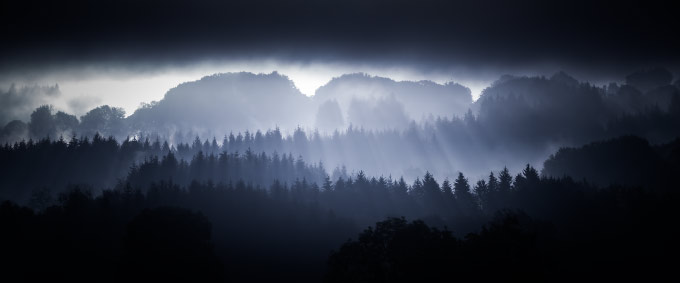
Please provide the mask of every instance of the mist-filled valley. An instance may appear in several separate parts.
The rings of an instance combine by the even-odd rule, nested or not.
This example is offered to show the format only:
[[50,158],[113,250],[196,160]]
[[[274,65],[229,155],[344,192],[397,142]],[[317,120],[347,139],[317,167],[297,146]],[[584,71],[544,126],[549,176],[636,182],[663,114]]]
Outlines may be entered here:
[[[249,149],[255,153],[290,154],[312,163],[322,163],[330,174],[343,167],[349,174],[364,170],[368,175],[402,177],[410,181],[429,172],[444,178],[454,178],[459,171],[477,177],[504,167],[517,171],[527,163],[539,164],[563,146],[580,146],[588,142],[628,135],[637,135],[655,143],[669,142],[678,135],[679,86],[672,84],[672,75],[666,69],[652,69],[629,74],[622,86],[612,82],[601,87],[578,81],[562,71],[547,77],[503,76],[483,91],[480,97],[473,103],[469,88],[454,83],[438,84],[431,82],[396,82],[389,79],[361,74],[344,75],[319,88],[316,95],[307,97],[299,92],[288,78],[278,73],[266,74],[237,73],[217,74],[192,82],[183,83],[168,91],[163,99],[142,106],[127,117],[122,109],[104,105],[91,110],[79,118],[43,105],[33,111],[28,121],[14,120],[5,125],[2,136],[6,144],[49,137],[53,140],[92,137],[97,134],[104,138],[115,137],[119,143],[135,140],[144,143],[167,143],[182,159],[189,160],[199,151],[216,154],[221,152],[242,153]],[[143,160],[144,154],[123,163],[123,168]],[[126,172],[119,172],[108,179],[120,178]]]
[[[654,228],[668,240],[674,233],[653,225],[667,225],[677,193],[673,184],[680,171],[680,91],[667,70],[643,70],[627,76],[624,84],[591,85],[560,72],[548,77],[503,76],[486,88],[475,102],[468,88],[455,83],[403,82],[361,74],[344,75],[319,88],[315,97],[303,96],[283,74],[225,73],[182,84],[168,91],[162,100],[143,105],[128,117],[121,108],[100,105],[79,118],[44,104],[33,110],[28,121],[12,120],[3,129],[0,167],[2,194],[3,239],[16,277],[26,271],[29,280],[56,278],[86,280],[115,267],[115,280],[198,278],[202,280],[375,281],[377,276],[388,276],[390,281],[417,280],[423,271],[431,281],[443,275],[444,263],[462,266],[462,278],[474,278],[488,266],[505,270],[508,277],[489,275],[483,279],[545,280],[561,274],[569,278],[591,273],[603,276],[632,263],[629,255],[663,256],[669,248],[642,231]],[[661,244],[625,252],[618,246],[629,241]],[[39,254],[40,272],[27,270],[35,254]],[[376,230],[365,230],[356,242],[343,242],[377,222]],[[54,254],[70,253],[72,258],[55,263]],[[82,266],[82,273],[65,272],[72,265]],[[378,243],[388,247],[372,251]]]
[[624,1],[615,4],[598,1],[549,2],[532,0],[510,1],[373,0],[283,1],[40,1],[7,1],[0,10],[0,241],[0,282],[432,282],[670,281],[676,277],[674,257],[680,250],[674,223],[678,217],[680,162],[680,61],[677,10],[664,1]]

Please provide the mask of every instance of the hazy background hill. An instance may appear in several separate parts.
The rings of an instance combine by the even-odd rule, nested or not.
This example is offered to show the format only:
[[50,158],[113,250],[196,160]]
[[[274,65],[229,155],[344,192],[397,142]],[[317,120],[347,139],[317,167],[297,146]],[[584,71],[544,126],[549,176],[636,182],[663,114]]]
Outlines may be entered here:
[[[438,84],[431,81],[397,81],[387,78],[360,73],[354,73],[334,78],[316,91],[313,97],[314,101],[323,107],[319,109],[315,126],[324,130],[334,130],[328,126],[339,125],[345,127],[349,125],[362,126],[369,129],[391,128],[404,129],[410,120],[418,121],[428,117],[447,117],[462,116],[469,108],[472,102],[472,97],[470,89],[462,85],[451,82],[444,84]],[[332,120],[338,115],[327,110],[337,107],[342,115],[342,120]],[[328,106],[329,102],[338,106]]]
[[399,81],[360,73],[344,75],[333,79],[325,85],[319,88],[311,98],[302,94],[287,76],[274,72],[270,74],[255,74],[242,72],[217,74],[192,82],[183,83],[168,91],[162,100],[142,106],[126,120],[130,131],[167,133],[178,132],[197,134],[201,136],[224,135],[230,132],[262,130],[277,127],[290,134],[297,128],[316,129],[329,134],[336,130],[342,131],[351,125],[369,130],[405,129],[411,121],[421,121],[425,118],[462,116],[472,103],[472,96],[468,88],[456,83],[439,84],[429,81]]
[[255,74],[243,72],[219,74],[205,77],[197,81],[183,83],[168,91],[163,99],[139,109],[128,118],[129,129],[145,132],[156,131],[162,132],[191,131],[197,134],[222,134],[240,131],[280,127],[286,129],[293,129],[298,125],[306,125],[311,119],[310,112],[311,102],[309,98],[301,93],[287,77],[276,72],[269,74]]
[[[521,170],[526,163],[539,164],[560,148],[567,146],[577,147],[593,141],[613,138],[625,135],[636,135],[656,144],[669,142],[680,135],[680,97],[677,86],[671,84],[673,76],[665,69],[649,69],[636,72],[622,79],[623,84],[612,83],[599,86],[580,81],[564,72],[559,72],[549,77],[503,76],[483,91],[480,98],[473,102],[468,88],[452,83],[442,85],[430,82],[398,82],[390,79],[360,74],[345,75],[334,79],[319,89],[313,97],[303,96],[286,76],[274,72],[270,74],[234,73],[217,74],[182,84],[168,91],[163,99],[140,108],[127,118],[122,109],[105,105],[96,108],[79,117],[45,106],[37,108],[26,122],[16,120],[6,125],[0,135],[6,143],[28,138],[63,137],[68,141],[72,136],[92,136],[98,132],[104,137],[113,136],[122,141],[131,138],[167,141],[170,147],[214,148],[218,146],[231,152],[244,152],[249,149],[258,152],[291,154],[311,163],[323,162],[330,176],[344,165],[349,173],[363,170],[369,175],[404,176],[408,182],[428,172],[453,179],[460,170],[477,178],[505,166],[514,171]],[[192,158],[193,151],[183,157]]]
[[[585,82],[581,82],[563,72],[559,72],[550,77],[503,76],[483,91],[480,97],[474,104],[479,122],[485,124],[485,131],[499,138],[505,143],[515,143],[527,146],[549,143],[572,144],[583,144],[594,140],[628,134],[635,134],[647,137],[654,142],[664,142],[674,138],[678,131],[665,125],[669,122],[666,115],[677,113],[678,102],[672,101],[680,95],[680,90],[671,84],[672,73],[664,69],[641,70],[626,77],[626,84],[611,83],[601,87]],[[646,131],[640,130],[632,123],[655,120],[644,127]],[[630,117],[637,122],[627,121]]]

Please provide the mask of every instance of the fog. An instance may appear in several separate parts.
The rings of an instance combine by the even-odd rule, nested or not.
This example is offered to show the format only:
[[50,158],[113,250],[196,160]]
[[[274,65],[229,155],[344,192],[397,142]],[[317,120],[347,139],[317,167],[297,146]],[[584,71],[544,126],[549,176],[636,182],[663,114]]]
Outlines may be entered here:
[[624,281],[634,277],[654,282],[676,277],[673,256],[680,251],[676,224],[680,167],[680,61],[677,12],[669,1],[560,1],[325,0],[65,1],[5,1],[0,7],[0,257],[3,282],[93,282],[437,282],[446,281],[537,282],[564,280]]
[[[96,108],[79,117],[52,110],[36,111],[21,123],[8,124],[3,131],[3,141],[11,143],[27,138],[65,138],[93,136],[97,133],[105,137],[111,136],[120,141],[132,138],[166,141],[176,149],[184,143],[191,144],[198,138],[202,143],[215,139],[225,150],[242,153],[249,149],[258,152],[286,154],[291,153],[313,163],[322,162],[330,176],[344,166],[350,175],[361,171],[374,176],[404,177],[409,183],[429,171],[442,179],[453,178],[460,172],[480,178],[492,170],[508,169],[519,170],[529,163],[538,166],[560,147],[582,145],[592,141],[632,134],[641,136],[655,143],[669,142],[678,133],[672,121],[678,93],[672,73],[662,68],[639,70],[621,79],[622,85],[614,82],[600,86],[580,81],[561,71],[548,76],[503,75],[484,89],[478,99],[473,101],[470,89],[461,84],[450,82],[441,84],[430,81],[398,81],[388,78],[359,73],[337,76],[317,89],[314,96],[304,96],[287,75],[276,72],[255,74],[247,72],[214,74],[195,81],[184,82],[167,91],[162,99],[142,105],[132,113],[125,113],[124,109],[106,106]],[[190,161],[194,154],[180,155]]]
[[0,102],[3,106],[2,110],[0,113],[0,124],[6,124],[13,120],[20,120],[27,121],[31,112],[40,105],[54,102],[61,94],[58,86],[48,87],[50,86],[42,87],[37,86],[29,87],[23,87],[17,88],[14,84],[5,92],[0,93]]

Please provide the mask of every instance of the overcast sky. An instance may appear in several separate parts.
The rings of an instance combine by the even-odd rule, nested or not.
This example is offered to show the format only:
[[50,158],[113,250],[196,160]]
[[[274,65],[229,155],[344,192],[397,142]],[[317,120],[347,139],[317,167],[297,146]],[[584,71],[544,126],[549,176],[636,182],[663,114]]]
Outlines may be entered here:
[[680,63],[677,12],[668,1],[618,1],[612,5],[595,1],[403,1],[336,1],[328,0],[306,1],[106,1],[4,1],[0,9],[0,29],[3,39],[0,49],[0,85],[6,90],[10,84],[59,84],[64,96],[97,98],[87,101],[124,106],[129,113],[141,103],[159,99],[167,89],[181,82],[218,72],[238,71],[269,72],[276,70],[289,76],[303,93],[311,95],[315,88],[343,73],[360,71],[400,79],[462,82],[477,94],[487,84],[502,74],[549,74],[563,69],[579,79],[597,82],[622,79],[624,75],[636,69],[663,66],[670,68],[677,76]]

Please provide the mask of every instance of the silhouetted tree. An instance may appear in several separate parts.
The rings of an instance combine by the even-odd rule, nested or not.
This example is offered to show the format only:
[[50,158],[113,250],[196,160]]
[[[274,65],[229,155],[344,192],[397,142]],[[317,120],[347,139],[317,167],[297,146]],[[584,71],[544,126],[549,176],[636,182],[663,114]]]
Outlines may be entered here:
[[31,136],[35,138],[40,139],[52,136],[53,139],[56,131],[56,128],[54,124],[54,119],[52,115],[52,106],[48,105],[44,105],[37,108],[31,115],[29,125],[29,131]]
[[474,192],[479,200],[479,204],[482,210],[486,210],[489,209],[490,203],[490,197],[492,193],[491,192],[490,187],[484,179],[477,181],[474,188]]
[[465,215],[469,215],[473,213],[476,209],[477,205],[475,200],[471,192],[469,182],[460,171],[454,183],[453,189],[456,202],[460,209]]

